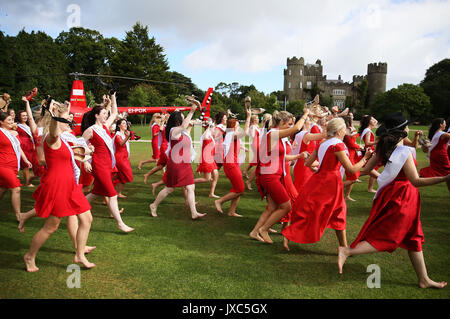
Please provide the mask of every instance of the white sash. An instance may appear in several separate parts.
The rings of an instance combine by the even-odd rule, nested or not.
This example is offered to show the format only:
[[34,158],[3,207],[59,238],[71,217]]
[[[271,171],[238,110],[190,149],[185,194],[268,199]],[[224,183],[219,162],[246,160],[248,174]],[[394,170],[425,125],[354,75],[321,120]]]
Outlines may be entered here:
[[[348,150],[343,141],[339,139],[334,137],[320,144],[318,151],[319,168],[318,169],[319,171],[323,161],[323,159],[329,147],[340,143],[343,143],[345,147],[345,153],[349,156]],[[340,171],[341,177],[343,177],[345,172],[345,168],[344,168],[341,163]]]
[[445,133],[444,131],[439,131],[435,133],[431,141],[431,145],[429,149],[428,156],[429,157],[431,153],[432,150],[436,147],[439,142],[441,135]]
[[[126,137],[125,136],[121,131],[117,131],[114,136],[113,138],[113,142],[115,140],[117,136],[120,136],[124,141]],[[127,140],[126,145],[127,150],[128,154],[129,159],[130,157],[130,151],[129,140]],[[114,154],[116,151],[116,147],[114,142],[113,144]],[[158,135],[161,135],[161,131],[160,134]]]
[[[303,137],[309,132],[305,131],[301,131],[295,135],[295,139],[294,142],[297,146],[296,147],[291,154],[294,155],[298,155],[300,152],[303,139]],[[295,160],[293,165],[295,168],[295,164],[296,166],[298,160]]]
[[[159,149],[162,143],[162,132],[161,127],[158,135],[158,149]],[[156,125],[160,126],[158,125],[160,124],[154,123],[151,128],[152,128],[152,140],[153,138],[153,127]]]
[[44,128],[42,127],[38,127],[37,132],[38,132],[38,136],[43,136],[44,132]]
[[30,127],[27,125],[19,123],[17,123],[18,128],[19,127],[29,135],[34,145],[34,139],[32,134],[31,131]]
[[415,158],[415,152],[413,152],[413,148],[406,146],[402,145],[398,145],[391,155],[388,162],[387,162],[383,171],[377,179],[378,186],[379,186],[374,198],[375,199],[384,187],[391,183],[398,175],[403,167],[410,154]]
[[226,132],[226,126],[224,124],[220,124],[215,127],[218,128],[222,131],[222,134]]
[[[286,138],[282,138],[281,141],[283,145],[284,150],[284,154],[282,160],[283,176],[286,176],[285,164],[286,152],[286,143],[288,139],[288,137],[284,137]],[[270,133],[274,131],[278,131],[278,129],[272,128],[274,129],[270,129],[267,133],[266,136]],[[277,141],[277,146],[274,145],[273,147],[278,147],[279,143]],[[272,155],[272,150],[270,150],[270,151]],[[267,151],[269,151],[268,149]],[[267,141],[267,138],[266,139]]]
[[[193,146],[192,138],[191,137],[186,130],[182,130],[184,131],[181,131],[181,135],[184,135],[189,139],[190,143],[191,163],[193,162],[196,156],[196,154],[195,150]],[[170,130],[169,135],[168,147],[166,151],[166,154],[168,158],[170,157],[171,143],[171,134],[172,130],[176,127],[172,127]]]
[[0,127],[0,129],[4,134],[10,141],[17,158],[18,166],[18,172],[20,169],[20,164],[21,154],[20,149],[21,151],[20,145],[20,141],[13,135],[5,129]]
[[373,134],[374,133],[370,130],[372,129],[366,128],[365,128],[362,133],[360,137],[361,145],[363,145],[364,144],[365,146],[364,138],[365,134],[369,133],[369,132]]
[[[74,172],[74,177],[77,184],[78,184],[80,175],[80,170],[76,164],[73,151],[66,140],[67,134],[65,135],[61,134],[60,137],[61,140],[66,146],[69,150],[71,155],[72,164]],[[67,133],[73,137],[73,135],[68,132]],[[64,133],[66,133],[65,131]],[[72,142],[71,140],[70,142]],[[84,139],[83,140],[84,142]]]
[[61,134],[61,135],[65,140],[66,141],[75,144],[80,145],[85,147],[89,147],[88,146],[86,142],[83,137],[78,138],[72,134],[68,131],[66,131]]
[[111,137],[110,136],[103,127],[101,128],[94,124],[91,127],[102,139],[103,140],[110,151],[112,162],[112,168],[114,168],[115,164],[114,145],[113,147],[114,144]]

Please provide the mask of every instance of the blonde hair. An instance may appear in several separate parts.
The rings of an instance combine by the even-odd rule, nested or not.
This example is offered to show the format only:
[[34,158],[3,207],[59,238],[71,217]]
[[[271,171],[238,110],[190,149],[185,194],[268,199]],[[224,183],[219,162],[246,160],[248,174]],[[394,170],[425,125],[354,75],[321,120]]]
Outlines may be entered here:
[[266,123],[269,122],[269,127],[271,126],[272,116],[271,114],[267,113],[266,112],[263,116],[262,121],[262,127],[264,128],[266,127]]
[[155,113],[153,114],[150,124],[150,128],[154,123],[161,124],[161,114],[159,113]]
[[[59,117],[63,114],[69,112],[68,106],[69,105],[58,102],[53,102],[53,104],[57,106],[56,110],[56,114],[53,114],[58,117]],[[51,121],[52,118],[50,113],[47,110],[43,118],[44,126],[43,124],[44,130],[44,135],[48,133]]]
[[284,111],[276,111],[273,113],[272,120],[272,127],[276,127],[282,122],[286,122],[293,118],[293,116],[290,112]]
[[258,118],[258,116],[256,115],[252,115],[250,120],[250,124],[255,124],[257,122]]
[[345,120],[339,117],[337,118],[335,118],[329,121],[327,125],[327,137],[329,137],[330,138],[335,136],[337,132],[343,128],[346,128]]

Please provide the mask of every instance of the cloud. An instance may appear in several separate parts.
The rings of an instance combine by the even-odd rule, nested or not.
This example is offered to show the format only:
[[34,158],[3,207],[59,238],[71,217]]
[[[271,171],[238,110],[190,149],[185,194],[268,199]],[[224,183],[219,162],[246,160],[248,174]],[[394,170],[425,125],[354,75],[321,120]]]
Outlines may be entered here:
[[80,5],[82,27],[99,30],[104,35],[122,38],[137,20],[148,26],[151,33],[164,48],[169,58],[177,61],[177,65],[189,74],[205,74],[214,72],[252,74],[259,77],[279,69],[279,78],[273,79],[273,90],[279,89],[287,57],[303,56],[309,64],[321,59],[325,74],[330,78],[337,78],[340,74],[345,81],[351,81],[353,74],[367,74],[367,63],[383,61],[388,63],[388,88],[406,82],[419,83],[427,68],[450,55],[450,1],[430,0],[417,1],[381,0],[348,0],[344,1],[326,0],[309,1],[287,0],[280,1],[258,0],[237,1],[200,0],[180,1],[175,0],[155,1],[94,1],[18,0],[5,4],[1,9],[9,14],[0,24],[1,29],[13,34],[25,26],[27,31],[42,30],[55,37],[63,30],[67,30],[67,6],[72,3]]

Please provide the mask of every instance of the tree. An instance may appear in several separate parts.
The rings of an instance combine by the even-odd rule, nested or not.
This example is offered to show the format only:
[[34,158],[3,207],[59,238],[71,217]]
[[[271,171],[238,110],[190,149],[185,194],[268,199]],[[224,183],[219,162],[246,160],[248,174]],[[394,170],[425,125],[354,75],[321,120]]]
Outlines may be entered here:
[[433,118],[440,117],[447,118],[450,113],[450,59],[447,58],[435,64],[429,68],[426,72],[424,80],[420,84],[424,91],[430,98],[432,106],[432,112]]
[[296,101],[292,101],[287,104],[286,110],[296,116],[303,113],[303,109],[305,102],[304,100],[294,100]]
[[370,114],[381,119],[385,115],[394,112],[400,111],[409,119],[413,121],[417,121],[424,123],[430,119],[431,115],[431,107],[430,98],[425,93],[423,89],[419,86],[411,84],[403,84],[395,88],[394,88],[384,93],[377,94],[370,108]]

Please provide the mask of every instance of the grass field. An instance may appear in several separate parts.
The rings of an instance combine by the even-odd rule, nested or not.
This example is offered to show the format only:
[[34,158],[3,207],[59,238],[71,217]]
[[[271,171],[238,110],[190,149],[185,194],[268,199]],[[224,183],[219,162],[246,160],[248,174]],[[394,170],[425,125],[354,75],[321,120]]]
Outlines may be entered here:
[[[126,185],[124,193],[129,197],[118,202],[125,210],[123,216],[125,222],[136,230],[126,235],[117,229],[106,208],[100,202],[92,207],[94,219],[88,243],[98,247],[87,257],[98,266],[81,272],[81,288],[67,289],[66,281],[70,273],[66,272],[67,266],[73,263],[73,248],[63,219],[59,230],[50,238],[37,255],[36,263],[40,270],[36,273],[26,273],[22,257],[28,249],[33,236],[45,222],[37,217],[29,221],[24,234],[19,234],[8,193],[0,202],[0,298],[234,298],[295,298],[450,298],[450,288],[439,290],[424,290],[417,287],[417,280],[406,251],[399,249],[392,254],[382,253],[348,258],[343,275],[339,275],[336,262],[337,241],[333,230],[327,230],[319,243],[307,245],[291,244],[291,252],[286,252],[282,246],[282,237],[279,233],[271,236],[275,243],[270,245],[251,240],[248,235],[265,206],[265,202],[260,200],[257,191],[245,191],[237,210],[245,218],[232,218],[218,214],[213,207],[213,200],[208,197],[209,183],[195,186],[199,212],[209,214],[201,221],[191,221],[189,211],[184,202],[181,190],[176,190],[159,207],[158,218],[151,218],[147,206],[154,199],[149,186],[143,184],[143,175],[147,170],[138,171],[136,167],[139,161],[151,155],[150,143],[131,143],[134,182]],[[448,222],[450,199],[445,183],[421,189],[422,203],[421,219],[425,236],[424,254],[431,279],[450,281],[450,228]],[[357,201],[348,204],[347,238],[350,243],[357,235],[370,211],[373,195],[366,192],[368,177],[362,177],[363,182],[355,185],[352,195]],[[381,267],[381,289],[369,289],[365,283],[370,274],[365,270],[372,263]],[[22,191],[22,211],[33,208],[32,189],[24,187]],[[224,195],[231,187],[222,171],[216,194]],[[149,139],[148,128],[136,126],[132,128],[145,139]],[[426,166],[427,160],[420,148],[418,152],[418,168]],[[159,180],[163,176],[161,171],[150,178],[150,182]],[[153,165],[143,167],[150,169]]]

